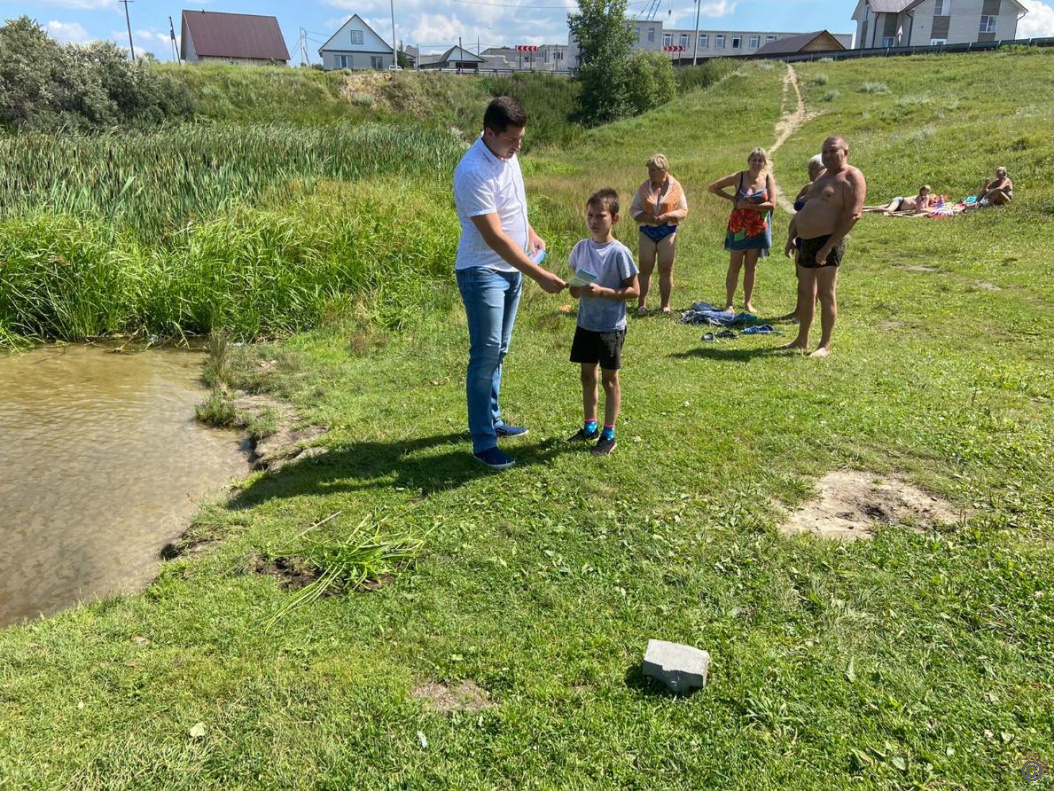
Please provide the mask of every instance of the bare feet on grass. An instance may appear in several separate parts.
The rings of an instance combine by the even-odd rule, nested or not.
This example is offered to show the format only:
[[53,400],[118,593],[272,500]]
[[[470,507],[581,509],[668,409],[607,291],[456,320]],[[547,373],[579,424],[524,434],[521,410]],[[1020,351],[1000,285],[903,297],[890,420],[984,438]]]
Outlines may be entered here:
[[724,313],[734,314],[735,310],[733,305],[727,305],[724,309]]
[[820,359],[828,357],[831,353],[830,347],[824,346],[820,346],[810,355],[810,359]]
[[807,342],[803,342],[796,340],[789,343],[781,345],[776,348],[779,350],[788,350],[801,351],[803,352],[807,350],[808,346]]
[[752,304],[747,303],[744,308],[745,312],[755,315],[757,314],[757,312]]

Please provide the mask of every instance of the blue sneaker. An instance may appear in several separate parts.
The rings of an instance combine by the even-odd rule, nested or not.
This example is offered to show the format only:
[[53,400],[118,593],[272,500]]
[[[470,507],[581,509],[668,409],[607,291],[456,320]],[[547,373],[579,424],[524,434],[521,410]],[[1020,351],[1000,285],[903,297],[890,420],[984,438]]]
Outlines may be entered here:
[[514,465],[516,461],[496,447],[494,447],[473,454],[474,458],[493,470],[501,470],[506,469]]
[[503,423],[499,425],[495,426],[495,432],[498,438],[511,438],[520,437],[528,434],[528,429],[523,427],[511,426]]

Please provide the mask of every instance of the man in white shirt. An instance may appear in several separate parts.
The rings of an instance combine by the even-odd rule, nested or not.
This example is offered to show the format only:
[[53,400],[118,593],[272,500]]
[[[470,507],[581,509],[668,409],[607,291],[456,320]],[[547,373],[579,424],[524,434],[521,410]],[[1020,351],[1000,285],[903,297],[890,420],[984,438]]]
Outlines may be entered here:
[[523,274],[535,280],[546,293],[559,293],[567,284],[535,262],[547,247],[529,223],[523,179],[517,157],[525,132],[528,117],[519,102],[510,97],[499,97],[490,102],[484,115],[483,132],[458,163],[453,180],[455,202],[462,231],[457,252],[456,275],[466,312],[470,341],[470,352],[466,383],[469,425],[475,458],[495,470],[512,466],[515,461],[496,446],[499,437],[523,436],[528,430],[504,424],[500,415],[499,396],[503,360],[507,354],[519,301]]

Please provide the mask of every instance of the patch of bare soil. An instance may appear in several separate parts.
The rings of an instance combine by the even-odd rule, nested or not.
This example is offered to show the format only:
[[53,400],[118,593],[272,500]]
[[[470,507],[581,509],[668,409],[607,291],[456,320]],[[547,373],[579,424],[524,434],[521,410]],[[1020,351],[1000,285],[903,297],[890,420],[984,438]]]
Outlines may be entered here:
[[252,572],[259,574],[264,574],[278,578],[283,587],[290,590],[298,590],[307,586],[317,579],[317,573],[312,569],[307,567],[297,558],[280,557],[272,559],[257,556],[252,559]]
[[874,473],[859,471],[835,471],[825,476],[818,484],[818,496],[792,515],[780,528],[787,534],[808,533],[826,539],[849,541],[871,538],[876,527],[894,524],[920,533],[939,523],[949,524],[959,522],[965,515],[948,502],[897,478],[883,477]]
[[[771,159],[787,140],[805,124],[818,116],[818,112],[807,112],[795,71],[792,66],[788,64],[788,71],[784,78],[784,95],[793,90],[795,98],[795,106],[793,110],[783,114],[775,127],[776,140],[768,152]],[[774,177],[777,187],[779,205],[789,213],[794,214],[793,202],[786,196],[784,191]]]
[[394,75],[387,72],[364,71],[349,75],[341,89],[342,96],[349,102],[354,104],[363,100],[366,96],[371,97],[370,107],[380,109],[391,109],[391,103],[388,101],[386,87],[392,83]]
[[494,706],[487,692],[469,679],[452,687],[438,682],[430,682],[414,689],[412,695],[415,699],[422,700],[426,709],[446,714],[456,711],[478,712]]
[[992,292],[997,292],[1003,290],[999,286],[992,283],[986,282],[979,282],[975,284],[975,288],[979,290],[987,291]]
[[938,273],[944,270],[940,269],[942,268],[922,265],[906,266],[903,271],[915,273]]
[[317,426],[295,427],[298,421],[296,413],[289,404],[266,395],[254,395],[244,394],[234,400],[231,405],[245,424],[247,418],[259,418],[266,414],[274,415],[278,429],[266,438],[256,441],[250,459],[254,470],[267,470],[275,472],[293,460],[301,461],[323,454],[325,449],[308,446],[326,434],[325,429]]

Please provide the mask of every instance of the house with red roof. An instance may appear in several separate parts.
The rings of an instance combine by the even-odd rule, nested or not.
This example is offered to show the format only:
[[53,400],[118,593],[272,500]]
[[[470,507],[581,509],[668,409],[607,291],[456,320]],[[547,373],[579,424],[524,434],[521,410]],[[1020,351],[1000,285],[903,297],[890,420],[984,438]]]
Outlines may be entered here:
[[290,56],[276,17],[256,15],[216,12],[203,10],[183,10],[182,14],[181,35],[181,59],[188,63],[229,63],[254,65],[287,64]]

